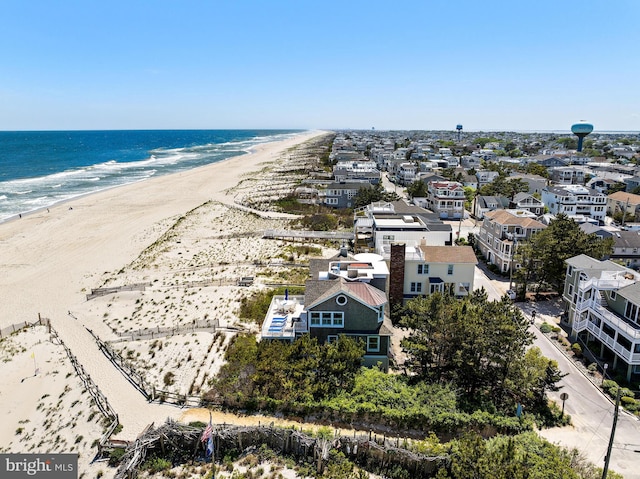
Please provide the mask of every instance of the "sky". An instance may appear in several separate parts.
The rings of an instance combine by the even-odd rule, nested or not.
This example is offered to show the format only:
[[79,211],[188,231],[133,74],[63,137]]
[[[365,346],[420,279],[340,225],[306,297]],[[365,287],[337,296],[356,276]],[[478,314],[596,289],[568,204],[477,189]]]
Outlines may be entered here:
[[280,0],[108,0],[0,0],[0,130],[137,129],[387,129],[448,130],[461,123],[467,131],[528,131],[567,130],[580,119],[592,123],[597,131],[640,131],[640,0],[536,0],[531,2],[486,0],[344,1]]

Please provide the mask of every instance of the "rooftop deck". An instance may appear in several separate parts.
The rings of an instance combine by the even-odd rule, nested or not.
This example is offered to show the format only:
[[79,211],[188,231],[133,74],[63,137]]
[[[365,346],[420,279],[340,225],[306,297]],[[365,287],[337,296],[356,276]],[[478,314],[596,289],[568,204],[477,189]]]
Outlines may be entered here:
[[290,341],[294,340],[297,334],[301,334],[308,331],[306,312],[303,312],[304,308],[304,296],[287,296],[279,295],[273,297],[271,304],[262,326],[261,337],[264,339],[281,339]]

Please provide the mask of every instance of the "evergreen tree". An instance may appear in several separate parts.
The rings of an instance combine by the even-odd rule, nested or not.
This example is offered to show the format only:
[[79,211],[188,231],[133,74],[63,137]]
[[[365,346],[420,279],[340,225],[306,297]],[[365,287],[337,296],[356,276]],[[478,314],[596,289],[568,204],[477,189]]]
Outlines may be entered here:
[[515,274],[517,280],[527,285],[532,280],[538,281],[539,289],[542,285],[547,284],[561,295],[563,288],[566,268],[565,261],[573,256],[584,254],[600,260],[613,251],[614,240],[610,238],[602,239],[594,234],[588,234],[581,230],[577,223],[564,214],[558,214],[556,218],[550,222],[549,226],[532,237],[527,244],[519,244],[516,253],[516,263],[523,265]]

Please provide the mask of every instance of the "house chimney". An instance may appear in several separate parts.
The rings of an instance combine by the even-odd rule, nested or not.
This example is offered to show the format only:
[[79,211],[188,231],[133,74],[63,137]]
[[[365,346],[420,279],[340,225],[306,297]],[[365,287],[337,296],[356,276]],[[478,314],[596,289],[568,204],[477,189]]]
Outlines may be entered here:
[[402,306],[403,302],[404,279],[405,271],[405,244],[391,244],[389,278],[389,287],[388,292],[390,309],[393,309],[397,305]]

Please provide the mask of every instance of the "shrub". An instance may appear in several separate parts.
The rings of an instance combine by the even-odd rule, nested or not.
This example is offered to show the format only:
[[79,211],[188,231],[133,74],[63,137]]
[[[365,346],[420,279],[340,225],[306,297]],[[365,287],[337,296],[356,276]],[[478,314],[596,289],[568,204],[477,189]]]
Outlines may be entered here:
[[573,343],[571,347],[572,352],[577,356],[581,356],[582,354],[582,349],[579,343]]
[[148,460],[143,464],[142,468],[149,471],[152,474],[172,468],[171,462],[166,459],[158,457],[155,457]]
[[597,371],[598,367],[599,366],[595,363],[591,363],[587,368],[589,372],[589,373],[593,375]]
[[109,465],[113,467],[117,466],[120,462],[125,452],[125,448],[115,448],[110,452],[109,457]]
[[174,380],[175,374],[172,372],[170,371],[166,373],[163,380],[165,386],[169,386],[173,384],[174,384]]
[[549,333],[552,331],[551,326],[547,323],[545,322],[540,325],[540,331],[543,333]]

